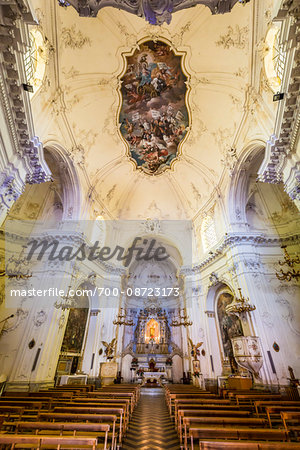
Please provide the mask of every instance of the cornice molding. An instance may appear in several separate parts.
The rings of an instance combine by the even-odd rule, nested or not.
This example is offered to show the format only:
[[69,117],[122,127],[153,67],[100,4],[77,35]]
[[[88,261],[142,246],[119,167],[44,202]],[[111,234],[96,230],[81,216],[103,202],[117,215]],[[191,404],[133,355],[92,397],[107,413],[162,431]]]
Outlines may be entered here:
[[235,232],[231,233],[226,233],[219,245],[212,251],[200,262],[192,267],[193,266],[184,266],[180,271],[180,275],[191,276],[201,272],[204,269],[214,262],[224,254],[226,250],[235,246],[249,244],[247,245],[264,246],[279,246],[283,244],[290,245],[295,245],[300,243],[300,234],[287,235],[283,237],[274,236],[268,236],[261,233],[245,234]]
[[[86,251],[90,250],[92,246],[89,245],[82,232],[70,231],[63,230],[60,234],[57,229],[46,231],[37,235],[33,234],[29,236],[22,234],[18,234],[5,229],[5,240],[7,248],[10,248],[15,251],[15,247],[10,247],[14,242],[19,246],[27,245],[30,240],[34,240],[39,244],[46,241],[52,242],[57,241],[59,242],[57,253],[65,246],[75,246],[74,251],[82,245],[86,245]],[[97,269],[100,269],[111,276],[123,277],[127,272],[126,268],[119,267],[114,264],[96,259],[92,261],[86,259],[86,264],[92,266],[96,265]],[[65,260],[56,260],[53,264],[58,265],[62,263],[69,263]],[[0,242],[4,237],[4,233],[1,229],[0,236]],[[74,260],[75,264],[78,261]],[[83,262],[80,264],[84,264],[84,260]]]
[[4,114],[13,154],[8,156],[5,167],[1,167],[0,180],[1,215],[6,214],[13,203],[21,194],[25,187],[25,183],[39,183],[51,180],[51,174],[43,156],[42,145],[34,134],[32,122],[32,117],[28,95],[22,88],[22,84],[26,82],[23,56],[28,44],[27,24],[35,22],[28,5],[24,0],[0,0],[0,103]]

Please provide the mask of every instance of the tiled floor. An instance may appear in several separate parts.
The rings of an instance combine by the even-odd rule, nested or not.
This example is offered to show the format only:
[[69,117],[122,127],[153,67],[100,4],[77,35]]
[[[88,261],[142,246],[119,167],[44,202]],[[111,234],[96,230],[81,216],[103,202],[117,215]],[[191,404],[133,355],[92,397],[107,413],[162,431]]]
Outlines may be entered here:
[[174,425],[170,419],[167,407],[165,401],[164,393],[162,388],[142,388],[140,400],[133,414],[126,437],[123,444],[122,449],[127,450],[137,449],[142,450],[152,450],[165,449],[180,450],[179,440],[175,431]]

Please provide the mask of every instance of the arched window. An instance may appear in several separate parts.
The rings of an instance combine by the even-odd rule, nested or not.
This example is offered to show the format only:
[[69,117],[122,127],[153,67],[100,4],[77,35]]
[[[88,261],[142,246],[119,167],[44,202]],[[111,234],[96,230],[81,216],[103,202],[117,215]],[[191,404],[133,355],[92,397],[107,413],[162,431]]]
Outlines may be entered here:
[[100,215],[96,217],[92,230],[92,234],[91,239],[93,243],[97,241],[99,243],[98,245],[102,247],[103,246],[105,242],[106,230],[106,226],[104,218]]
[[216,235],[214,222],[213,218],[209,215],[207,215],[203,220],[201,227],[201,232],[203,247],[204,251],[207,251],[217,243],[217,237]]
[[285,52],[283,43],[281,41],[281,23],[275,23],[268,31],[266,36],[265,43],[266,47],[264,61],[265,72],[268,80],[268,83],[273,92],[279,92],[283,78],[284,69],[286,57],[286,52]]
[[47,49],[45,45],[43,35],[38,29],[34,28],[29,33],[29,38],[30,42],[29,47],[27,51],[24,56],[25,71],[27,83],[33,86],[34,90],[34,94],[42,84],[44,76],[47,59]]

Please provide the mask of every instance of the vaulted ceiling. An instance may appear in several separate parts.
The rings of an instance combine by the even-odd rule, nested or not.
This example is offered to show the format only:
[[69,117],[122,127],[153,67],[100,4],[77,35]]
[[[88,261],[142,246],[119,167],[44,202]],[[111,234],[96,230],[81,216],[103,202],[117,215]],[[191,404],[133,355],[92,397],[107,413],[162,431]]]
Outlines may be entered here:
[[[158,27],[147,24],[143,18],[109,7],[102,9],[95,18],[80,17],[74,8],[61,8],[54,0],[48,5],[38,0],[33,0],[43,33],[47,36],[50,56],[46,77],[42,89],[33,99],[33,107],[36,131],[45,143],[55,141],[63,144],[78,169],[87,198],[92,198],[94,212],[112,218],[135,219],[151,217],[169,219],[193,218],[218,195],[218,184],[231,167],[230,149],[235,147],[240,134],[240,126],[249,110],[249,94],[253,71],[253,4],[236,5],[229,14],[212,15],[210,9],[202,5],[173,13],[171,24]],[[118,112],[121,100],[118,90],[120,76],[124,68],[123,52],[131,51],[139,40],[146,37],[153,39],[166,38],[176,49],[186,52],[185,68],[190,77],[187,84],[190,91],[188,100],[191,117],[190,129],[182,148],[182,153],[170,170],[156,176],[150,176],[136,169],[127,154],[126,146],[119,133]],[[251,122],[243,132],[245,137],[251,126]],[[266,8],[271,8],[271,3],[265,0]]]

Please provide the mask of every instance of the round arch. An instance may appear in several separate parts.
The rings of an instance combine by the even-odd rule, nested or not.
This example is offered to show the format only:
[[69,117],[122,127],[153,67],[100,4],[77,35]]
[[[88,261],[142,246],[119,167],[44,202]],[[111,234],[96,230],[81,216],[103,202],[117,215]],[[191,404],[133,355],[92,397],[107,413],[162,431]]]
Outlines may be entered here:
[[67,152],[62,145],[54,141],[48,141],[44,142],[44,153],[47,160],[47,151],[57,164],[64,170],[63,189],[63,213],[62,220],[76,220],[80,219],[81,213],[81,208],[82,196],[80,180],[76,169]]
[[241,153],[234,172],[229,188],[227,200],[228,208],[229,222],[232,227],[247,229],[246,209],[249,177],[249,170],[253,162],[265,149],[265,142],[259,140],[249,144]]

